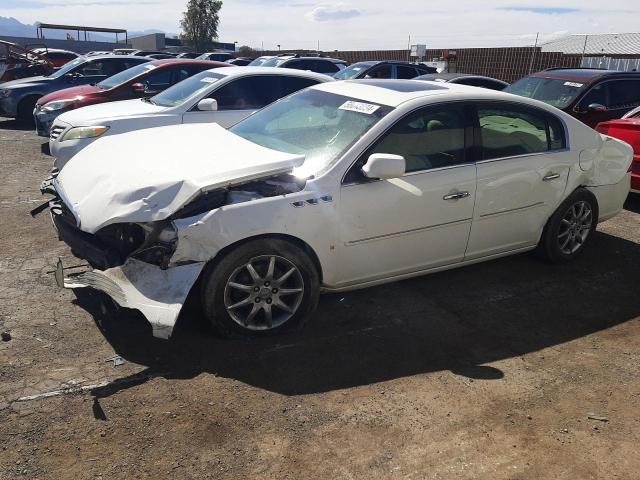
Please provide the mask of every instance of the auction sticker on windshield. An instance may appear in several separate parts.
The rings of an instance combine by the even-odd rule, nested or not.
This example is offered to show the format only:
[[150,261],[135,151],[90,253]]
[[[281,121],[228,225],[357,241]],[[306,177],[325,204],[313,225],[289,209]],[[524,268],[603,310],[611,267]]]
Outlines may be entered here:
[[564,82],[565,87],[566,86],[569,86],[579,88],[580,88],[585,84],[573,82],[566,81],[568,82]]
[[145,65],[144,68],[148,70],[152,70],[158,67],[154,65]]
[[338,108],[344,110],[352,111],[360,113],[364,113],[369,115],[374,113],[381,106],[362,102],[352,101],[347,101]]
[[219,78],[209,77],[205,77],[200,80],[200,81],[206,83],[214,83],[219,80],[217,79]]

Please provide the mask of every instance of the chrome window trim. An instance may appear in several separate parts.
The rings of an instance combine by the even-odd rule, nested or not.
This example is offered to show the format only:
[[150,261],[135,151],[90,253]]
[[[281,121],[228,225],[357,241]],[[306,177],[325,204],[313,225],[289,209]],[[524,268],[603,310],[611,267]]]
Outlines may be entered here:
[[475,162],[477,164],[482,164],[508,160],[517,159],[527,157],[539,156],[551,154],[556,153],[565,153],[570,152],[570,148],[564,148],[562,149],[550,150],[542,152],[537,152],[518,155],[509,156],[505,157],[499,157],[490,159],[482,160]]

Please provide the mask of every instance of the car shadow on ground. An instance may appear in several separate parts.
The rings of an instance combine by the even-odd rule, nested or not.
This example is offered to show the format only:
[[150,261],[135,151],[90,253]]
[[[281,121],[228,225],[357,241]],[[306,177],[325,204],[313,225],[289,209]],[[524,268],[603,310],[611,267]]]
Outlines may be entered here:
[[12,130],[27,131],[34,130],[35,127],[32,125],[30,125],[19,122],[15,119],[0,116],[0,130]]
[[625,209],[634,213],[640,214],[640,193],[631,192],[628,196],[624,205]]
[[569,264],[550,265],[526,254],[349,293],[322,296],[317,312],[304,329],[288,335],[249,341],[218,339],[203,326],[196,297],[188,299],[171,341],[155,339],[142,315],[132,310],[103,311],[103,294],[85,289],[76,290],[77,302],[94,316],[107,340],[124,359],[149,367],[144,372],[93,392],[99,398],[144,382],[152,376],[187,379],[206,373],[238,380],[254,386],[287,395],[316,393],[374,383],[422,373],[447,370],[460,375],[477,379],[497,379],[509,374],[484,364],[529,353],[598,332],[640,316],[640,297],[631,293],[636,290],[640,264],[639,245],[598,231],[582,257]]

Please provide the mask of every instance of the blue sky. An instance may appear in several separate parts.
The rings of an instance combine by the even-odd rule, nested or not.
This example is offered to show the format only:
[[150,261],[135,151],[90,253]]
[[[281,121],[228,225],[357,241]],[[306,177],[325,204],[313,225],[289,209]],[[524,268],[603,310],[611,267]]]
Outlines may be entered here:
[[[413,43],[423,43],[434,48],[450,48],[474,46],[516,46],[532,44],[538,31],[543,41],[570,33],[603,33],[640,31],[640,0],[532,0],[528,1],[472,0],[457,0],[453,2],[436,2],[425,0],[398,0],[394,2],[373,0],[316,1],[310,0],[224,0],[220,33],[221,40],[258,47],[273,48],[279,43],[284,48],[315,48],[319,41],[322,50],[343,49],[405,49],[410,35]],[[181,14],[185,7],[185,0],[0,0],[0,16],[13,17],[24,23],[43,22],[126,28],[130,30],[158,29],[178,33]]]

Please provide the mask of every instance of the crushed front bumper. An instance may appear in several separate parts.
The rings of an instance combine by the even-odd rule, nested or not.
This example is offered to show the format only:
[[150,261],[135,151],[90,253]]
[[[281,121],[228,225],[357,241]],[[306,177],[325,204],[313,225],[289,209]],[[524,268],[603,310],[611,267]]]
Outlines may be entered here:
[[78,267],[65,267],[62,259],[59,259],[55,274],[57,284],[62,288],[72,289],[89,287],[106,293],[120,306],[139,310],[151,324],[154,337],[168,339],[171,335],[179,314],[190,290],[200,274],[205,264],[201,262],[178,266],[163,270],[156,266],[134,259],[128,259],[122,266],[103,270],[92,270],[86,266],[81,266],[82,270],[78,271]]

